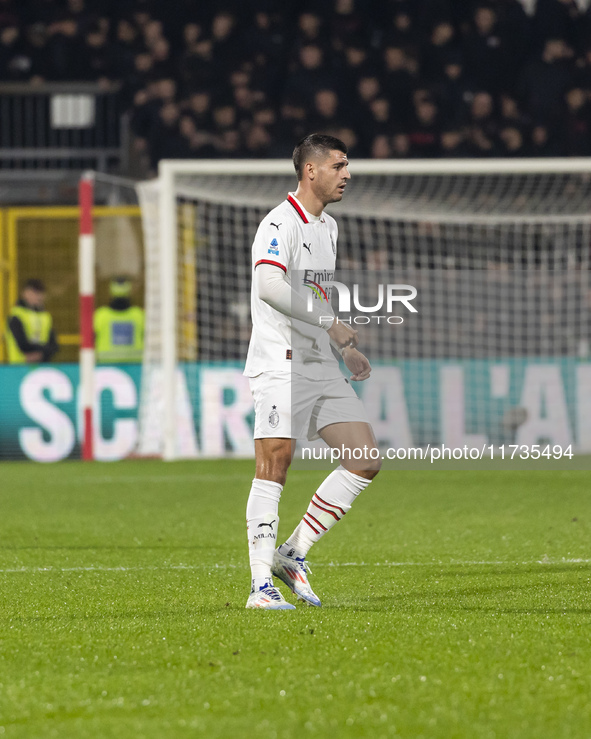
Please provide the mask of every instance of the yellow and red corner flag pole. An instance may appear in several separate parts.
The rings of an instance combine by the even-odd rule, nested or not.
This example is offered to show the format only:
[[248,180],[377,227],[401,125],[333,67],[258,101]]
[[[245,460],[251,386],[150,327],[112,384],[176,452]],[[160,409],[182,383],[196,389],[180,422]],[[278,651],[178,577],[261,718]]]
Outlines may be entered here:
[[93,460],[93,435],[94,377],[95,355],[93,321],[95,286],[95,239],[92,215],[94,196],[94,173],[87,172],[82,175],[79,185],[79,301],[81,343],[80,356],[80,382],[81,410],[83,422],[82,447],[82,460]]

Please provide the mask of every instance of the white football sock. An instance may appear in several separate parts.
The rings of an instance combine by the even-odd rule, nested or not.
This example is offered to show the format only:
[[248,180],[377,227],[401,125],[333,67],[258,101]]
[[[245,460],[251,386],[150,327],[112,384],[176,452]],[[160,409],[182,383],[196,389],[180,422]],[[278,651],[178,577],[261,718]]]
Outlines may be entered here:
[[252,589],[256,590],[268,583],[272,583],[271,567],[277,540],[277,531],[279,522],[278,511],[278,506],[283,486],[275,482],[254,478],[252,484],[246,511],[250,562],[252,577]]
[[280,548],[281,553],[288,556],[305,557],[311,547],[315,543],[347,513],[355,499],[368,485],[371,481],[348,471],[340,466],[329,475],[315,493],[303,518],[287,541]]

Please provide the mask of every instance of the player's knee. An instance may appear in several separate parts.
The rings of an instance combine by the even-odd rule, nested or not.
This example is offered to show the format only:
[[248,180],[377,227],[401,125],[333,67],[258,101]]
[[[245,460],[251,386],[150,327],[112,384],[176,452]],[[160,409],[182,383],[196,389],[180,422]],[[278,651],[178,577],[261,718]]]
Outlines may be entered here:
[[382,466],[382,461],[380,457],[373,458],[373,455],[363,466],[363,468],[358,470],[350,469],[352,473],[370,481],[376,477]]
[[365,475],[366,479],[373,480],[378,474],[381,468],[381,461],[376,469],[367,470]]
[[354,474],[370,481],[376,477],[379,472],[379,468],[377,469],[351,470],[350,471]]
[[291,462],[291,449],[284,446],[279,446],[276,448],[268,449],[263,459],[257,459],[257,471],[256,476],[260,479],[270,480],[278,483],[284,485],[286,481],[287,472]]

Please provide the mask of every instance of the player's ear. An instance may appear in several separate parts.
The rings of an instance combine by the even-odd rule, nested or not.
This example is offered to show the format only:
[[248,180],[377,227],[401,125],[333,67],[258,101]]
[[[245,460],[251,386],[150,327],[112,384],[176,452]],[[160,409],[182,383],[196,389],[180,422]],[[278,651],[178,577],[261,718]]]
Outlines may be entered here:
[[308,179],[313,180],[315,177],[316,170],[315,165],[313,162],[307,162],[304,166],[304,172]]

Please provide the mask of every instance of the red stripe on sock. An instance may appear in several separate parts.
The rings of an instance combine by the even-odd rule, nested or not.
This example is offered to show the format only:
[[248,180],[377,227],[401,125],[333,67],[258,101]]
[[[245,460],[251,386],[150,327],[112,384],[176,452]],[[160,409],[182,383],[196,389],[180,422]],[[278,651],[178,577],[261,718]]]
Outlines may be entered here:
[[329,506],[335,508],[340,511],[342,515],[346,515],[346,513],[343,509],[336,505],[328,503],[321,498],[319,497],[317,493],[315,493],[315,497],[317,497],[320,502],[327,506]]
[[329,509],[319,505],[312,499],[311,503],[320,510],[321,510],[331,515],[338,521],[340,520],[339,516],[333,511]]
[[304,516],[303,520],[314,532],[314,533],[318,535],[320,532],[317,530],[315,528]]
[[308,512],[305,514],[307,515],[317,524],[325,531],[329,530],[317,519],[311,514]]

